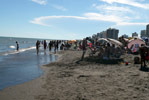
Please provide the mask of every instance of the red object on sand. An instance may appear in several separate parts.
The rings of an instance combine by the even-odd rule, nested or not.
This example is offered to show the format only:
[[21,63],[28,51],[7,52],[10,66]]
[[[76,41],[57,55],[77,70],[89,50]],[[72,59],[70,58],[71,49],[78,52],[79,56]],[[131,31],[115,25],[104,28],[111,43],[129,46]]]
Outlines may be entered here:
[[126,62],[126,65],[128,65],[128,62]]

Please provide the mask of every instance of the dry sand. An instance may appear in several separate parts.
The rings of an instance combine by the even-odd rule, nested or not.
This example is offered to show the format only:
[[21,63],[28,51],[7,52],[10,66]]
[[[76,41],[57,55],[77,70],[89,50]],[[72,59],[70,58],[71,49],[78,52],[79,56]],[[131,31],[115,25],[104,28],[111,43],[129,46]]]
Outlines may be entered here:
[[54,63],[49,64],[42,67],[45,71],[45,74],[39,78],[36,79],[32,81],[19,85],[7,88],[2,91],[0,91],[0,100],[149,100],[149,72],[144,72],[139,70],[140,66],[141,65],[134,65],[133,62],[133,57],[135,56],[129,55],[123,55],[124,61],[126,61],[130,62],[128,66],[126,66],[122,63],[116,64],[111,65],[111,64],[107,65],[93,62],[81,61],[78,60],[81,58],[82,52],[80,51],[67,51],[58,53],[62,55],[58,61]]

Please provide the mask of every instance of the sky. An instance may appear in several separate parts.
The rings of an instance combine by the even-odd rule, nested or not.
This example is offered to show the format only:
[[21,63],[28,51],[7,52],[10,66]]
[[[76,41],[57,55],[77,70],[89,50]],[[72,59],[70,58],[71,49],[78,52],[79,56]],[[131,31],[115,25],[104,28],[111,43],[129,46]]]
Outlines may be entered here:
[[149,0],[0,0],[0,36],[18,37],[35,38],[58,39],[81,39],[85,37],[92,36],[92,35],[105,30],[109,28],[114,28],[119,29],[119,36],[126,34],[130,36],[134,32],[136,32],[140,34],[140,31],[146,29],[146,25],[149,24]]

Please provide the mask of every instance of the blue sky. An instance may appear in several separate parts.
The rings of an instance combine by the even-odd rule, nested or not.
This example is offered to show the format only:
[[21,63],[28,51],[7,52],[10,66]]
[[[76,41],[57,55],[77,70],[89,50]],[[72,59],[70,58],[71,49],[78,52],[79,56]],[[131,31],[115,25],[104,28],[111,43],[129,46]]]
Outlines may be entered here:
[[146,25],[149,24],[149,0],[0,0],[0,36],[22,37],[33,38],[38,38],[61,39],[81,39],[88,36],[92,36],[92,35],[107,29],[108,28],[115,28],[119,29],[119,36],[123,34],[127,34],[127,35],[131,36],[131,33],[135,32],[140,33],[141,30],[146,29]]

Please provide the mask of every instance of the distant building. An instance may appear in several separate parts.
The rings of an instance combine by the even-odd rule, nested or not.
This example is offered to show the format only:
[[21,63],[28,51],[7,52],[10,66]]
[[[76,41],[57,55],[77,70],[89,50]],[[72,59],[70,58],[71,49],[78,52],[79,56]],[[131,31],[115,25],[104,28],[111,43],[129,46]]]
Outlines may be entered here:
[[128,35],[124,34],[125,35],[121,35],[123,36],[121,37],[128,38]]
[[87,37],[90,39],[91,39],[91,37]]
[[98,38],[106,38],[106,31],[101,31],[103,32],[97,33]]
[[132,32],[132,37],[138,37],[138,35],[135,31],[133,34]]
[[95,35],[94,33],[92,36],[92,39],[96,39],[97,37],[96,33]]
[[105,37],[109,38],[112,38],[114,34],[113,35],[114,31],[110,28],[108,29],[107,30],[107,36]]
[[118,39],[118,35],[119,31],[118,29],[110,28],[108,29],[107,30],[107,36],[105,37],[115,39],[117,40]]
[[148,38],[149,36],[149,23],[146,27],[146,34]]
[[99,33],[97,33],[97,37],[100,38],[101,36],[101,34]]
[[105,31],[99,32],[101,33],[97,33],[97,37],[100,38],[107,38],[118,39],[118,35],[119,31],[118,29],[110,28]]
[[146,30],[141,30],[140,36],[142,37],[140,38],[148,36],[146,34]]

